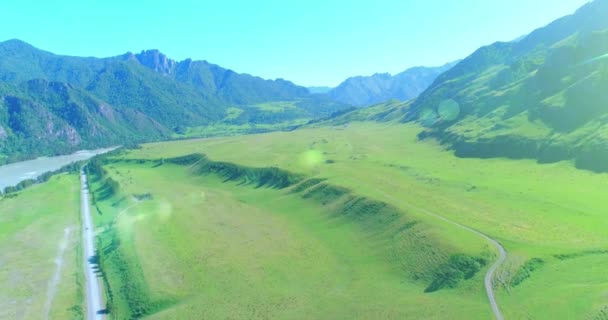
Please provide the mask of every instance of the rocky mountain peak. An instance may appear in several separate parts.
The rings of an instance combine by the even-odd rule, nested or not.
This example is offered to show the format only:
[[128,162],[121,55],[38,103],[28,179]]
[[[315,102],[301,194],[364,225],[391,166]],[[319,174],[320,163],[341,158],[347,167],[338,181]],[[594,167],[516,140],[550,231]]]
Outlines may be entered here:
[[145,50],[140,53],[135,55],[135,58],[143,65],[161,74],[166,75],[170,74],[173,70],[177,62],[169,58],[158,50],[154,49],[152,50]]

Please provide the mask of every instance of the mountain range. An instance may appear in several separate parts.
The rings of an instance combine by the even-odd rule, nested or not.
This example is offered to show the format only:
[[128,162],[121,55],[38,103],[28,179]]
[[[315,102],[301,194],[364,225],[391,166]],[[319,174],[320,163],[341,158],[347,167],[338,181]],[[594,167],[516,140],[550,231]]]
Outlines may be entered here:
[[543,164],[573,159],[576,167],[608,173],[608,18],[608,0],[595,0],[583,6],[573,14],[559,19],[519,39],[509,42],[498,42],[482,47],[441,75],[415,100],[405,103],[394,101],[340,115],[329,120],[337,124],[357,120],[417,122],[426,127],[419,135],[420,139],[435,138],[461,157],[502,157],[535,159]]
[[[188,129],[219,124],[229,126],[257,126],[275,129],[288,127],[289,123],[298,123],[326,116],[338,111],[387,98],[408,99],[414,96],[443,70],[448,68],[415,68],[391,78],[392,84],[379,85],[375,77],[349,79],[337,88],[318,87],[304,88],[284,79],[269,80],[233,71],[208,62],[189,59],[178,61],[171,59],[158,50],[149,50],[106,58],[78,57],[52,54],[19,40],[0,42],[0,163],[12,162],[31,157],[64,153],[86,148],[92,148],[172,138]],[[353,82],[358,82],[360,87],[352,87]]]
[[393,76],[388,73],[378,73],[371,76],[362,76],[352,77],[347,79],[335,88],[328,91],[327,94],[335,101],[359,107],[366,106],[394,99],[402,101],[406,101],[415,98],[426,89],[439,75],[448,70],[458,63],[458,60],[439,67],[415,67],[406,70]]
[[[350,78],[336,88],[306,88],[281,79],[269,80],[235,72],[204,61],[173,61],[156,49],[106,58],[90,58],[55,55],[18,40],[0,42],[0,163],[36,156],[67,152],[78,149],[172,138],[185,128],[206,126],[221,123],[228,125],[287,123],[294,120],[324,119],[334,115],[329,121],[363,120],[417,122],[426,127],[420,134],[420,139],[435,138],[462,157],[493,157],[532,158],[544,163],[573,159],[578,167],[599,171],[608,171],[608,21],[608,0],[594,0],[572,13],[511,42],[498,42],[480,48],[464,59],[438,68],[413,68],[394,76],[386,74]],[[351,112],[350,107],[390,100],[384,103]]]
[[[327,96],[308,93],[308,89],[282,79],[268,80],[246,74],[241,74],[204,61],[177,61],[170,59],[156,49],[106,58],[77,57],[57,55],[36,48],[20,40],[10,40],[0,43],[0,164],[31,157],[69,152],[79,149],[166,139],[184,128],[202,126],[217,123],[241,124],[245,123],[272,124],[298,119],[309,119],[330,114],[348,106],[331,101]],[[258,104],[277,103],[287,107],[265,109]]]

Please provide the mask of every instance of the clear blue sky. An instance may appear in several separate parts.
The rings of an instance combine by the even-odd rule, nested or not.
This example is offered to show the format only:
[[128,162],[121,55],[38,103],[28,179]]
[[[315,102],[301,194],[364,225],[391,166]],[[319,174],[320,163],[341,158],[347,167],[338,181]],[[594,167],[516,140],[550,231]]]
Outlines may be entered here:
[[158,1],[99,0],[47,1],[10,0],[0,3],[0,41],[17,38],[49,51],[62,54],[103,57],[156,48],[175,59],[204,59],[239,72],[244,72],[268,78],[284,78],[302,85],[336,85],[347,77],[382,72],[395,73],[416,65],[432,66],[465,57],[479,47],[497,40],[510,40],[572,12],[588,0],[330,0],[290,1],[286,0]]

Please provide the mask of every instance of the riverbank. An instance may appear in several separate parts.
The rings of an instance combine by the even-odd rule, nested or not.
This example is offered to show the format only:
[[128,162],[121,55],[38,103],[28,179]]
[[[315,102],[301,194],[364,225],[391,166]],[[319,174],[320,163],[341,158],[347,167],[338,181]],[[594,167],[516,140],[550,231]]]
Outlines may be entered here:
[[25,180],[36,179],[45,173],[54,171],[72,163],[89,159],[97,155],[109,152],[117,148],[118,147],[112,147],[93,150],[82,150],[71,154],[52,157],[41,157],[33,160],[29,160],[0,166],[0,190],[10,186],[14,186]]

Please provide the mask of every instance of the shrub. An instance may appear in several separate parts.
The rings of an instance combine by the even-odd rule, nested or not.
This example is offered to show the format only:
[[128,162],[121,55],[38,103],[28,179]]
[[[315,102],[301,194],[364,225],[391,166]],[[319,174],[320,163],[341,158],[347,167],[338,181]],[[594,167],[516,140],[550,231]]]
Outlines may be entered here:
[[524,263],[517,271],[510,281],[511,286],[516,286],[520,284],[525,280],[530,277],[532,272],[538,269],[543,266],[544,262],[541,258],[532,258]]
[[170,163],[186,166],[193,166],[193,171],[197,174],[216,174],[228,181],[239,181],[245,184],[255,183],[257,187],[270,187],[280,189],[291,186],[303,180],[303,176],[296,174],[274,167],[256,168],[243,166],[226,162],[218,162],[210,160],[205,156],[200,154],[194,154],[170,159],[165,160]]
[[350,194],[350,190],[346,188],[323,183],[309,190],[303,194],[302,198],[307,199],[311,198],[316,200],[323,205],[328,204],[340,198],[345,195]]
[[456,254],[451,256],[447,262],[443,264],[436,270],[431,283],[425,290],[425,292],[433,292],[445,288],[454,288],[463,280],[471,279],[487,262],[483,259],[478,257],[474,257],[463,254]]

